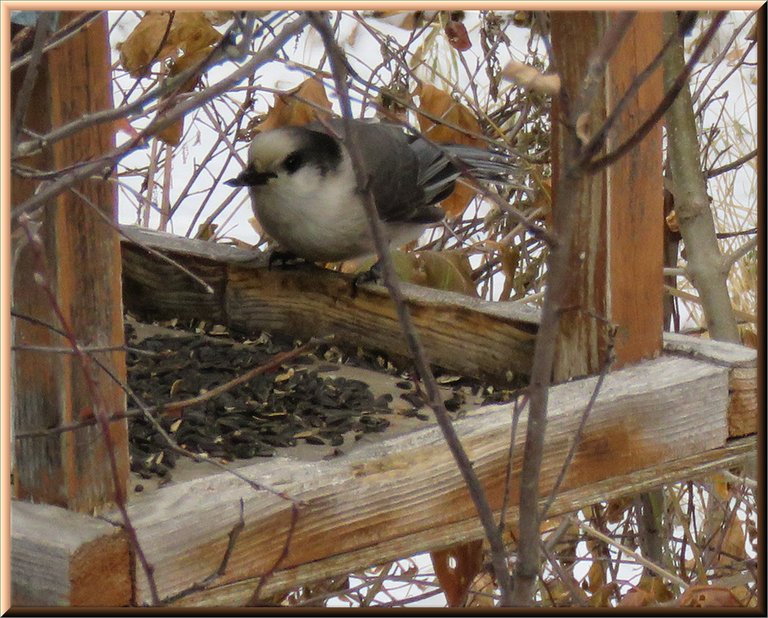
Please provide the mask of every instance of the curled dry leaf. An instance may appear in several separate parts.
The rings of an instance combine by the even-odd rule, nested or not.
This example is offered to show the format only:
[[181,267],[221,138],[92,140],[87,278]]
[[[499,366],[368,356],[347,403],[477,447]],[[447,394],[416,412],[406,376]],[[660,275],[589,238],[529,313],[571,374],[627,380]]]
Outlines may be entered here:
[[673,209],[665,218],[666,224],[670,231],[675,233],[679,232],[679,225],[676,213]]
[[202,12],[190,11],[148,11],[131,34],[119,46],[121,64],[135,79],[146,75],[154,62],[177,58],[182,54],[190,54],[215,44],[221,39],[221,34],[215,30]]
[[[209,20],[203,12],[189,11],[148,11],[135,29],[119,47],[121,64],[133,77],[138,78],[145,76],[155,62],[170,60],[170,69],[168,74],[172,77],[200,63],[211,51],[221,38],[221,34],[213,28]],[[183,135],[183,118],[157,133],[157,138],[172,146],[178,145]],[[179,87],[178,91],[187,92],[195,88],[200,77],[197,73]],[[167,113],[167,108],[161,113]]]
[[264,131],[285,126],[299,126],[307,124],[320,118],[330,118],[331,105],[327,98],[324,86],[320,80],[313,78],[308,78],[297,87],[284,93],[276,94],[274,104],[268,112],[264,120],[256,127],[256,131]]
[[450,20],[446,24],[444,28],[445,33],[450,45],[455,49],[462,52],[471,49],[471,42],[467,30],[463,23],[454,20]]
[[463,603],[472,581],[482,571],[482,558],[483,554],[482,541],[478,540],[452,546],[448,548],[432,552],[430,554],[437,578],[445,594],[449,607],[456,607]]
[[741,607],[742,605],[728,588],[705,585],[695,585],[688,588],[680,598],[678,604],[682,607]]
[[511,81],[528,90],[538,92],[549,95],[555,95],[559,93],[561,85],[559,74],[543,74],[533,67],[517,61],[510,61],[502,71],[502,75],[506,80]]

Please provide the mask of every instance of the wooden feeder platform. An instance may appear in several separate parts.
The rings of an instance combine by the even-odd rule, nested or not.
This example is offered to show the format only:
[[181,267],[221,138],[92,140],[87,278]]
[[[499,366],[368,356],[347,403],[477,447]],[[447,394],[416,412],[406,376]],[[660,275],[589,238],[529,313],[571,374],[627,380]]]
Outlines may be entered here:
[[[129,494],[128,513],[148,562],[153,566],[158,597],[171,604],[237,606],[268,595],[378,563],[483,537],[483,533],[463,481],[437,427],[421,425],[377,441],[363,441],[337,457],[299,457],[285,451],[276,457],[236,466],[237,476],[225,471],[202,473],[203,465],[160,488]],[[570,512],[591,504],[735,466],[755,454],[757,425],[756,351],[739,346],[666,333],[662,356],[607,374],[566,477],[550,510],[550,516]],[[350,294],[350,277],[311,267],[272,271],[250,251],[125,227],[123,245],[124,302],[129,311],[165,318],[193,318],[252,333],[268,330],[306,339],[334,334],[339,345],[370,347],[400,359],[409,356],[390,300],[384,288],[369,283]],[[143,605],[153,600],[144,572],[131,552],[120,514],[106,511],[95,518],[53,506],[13,501],[13,588],[15,605]],[[406,298],[432,363],[449,371],[497,383],[529,370],[537,324],[537,312],[513,303],[497,303],[405,285]],[[501,508],[515,402],[469,409],[454,425],[495,510]],[[542,502],[548,497],[598,378],[592,377],[551,387],[546,445],[541,477]],[[509,519],[515,522],[525,428],[524,412],[514,438]],[[211,294],[160,256],[170,257],[211,285]],[[256,489],[242,479],[270,489]]]

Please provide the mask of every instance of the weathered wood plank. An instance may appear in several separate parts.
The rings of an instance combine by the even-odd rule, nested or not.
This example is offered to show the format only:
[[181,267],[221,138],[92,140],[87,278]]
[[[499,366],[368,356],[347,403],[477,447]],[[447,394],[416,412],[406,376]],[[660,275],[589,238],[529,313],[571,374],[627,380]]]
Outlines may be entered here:
[[[562,492],[553,502],[550,512],[552,516],[575,511],[594,503],[652,490],[664,484],[693,479],[720,470],[737,466],[755,455],[757,448],[756,438],[753,436],[730,442],[724,447],[709,450],[671,462],[662,462],[658,465],[625,475],[616,476],[582,487]],[[301,585],[350,572],[354,565],[374,565],[413,555],[419,548],[432,550],[482,538],[484,532],[476,517],[439,528],[430,529],[401,537],[395,541],[383,543],[287,569],[277,571],[265,580],[260,594],[263,598]],[[176,603],[180,606],[241,606],[248,601],[259,584],[260,578],[247,578],[240,581],[214,586],[206,590],[186,595]],[[508,514],[509,522],[517,521],[518,507],[513,505]]]
[[122,529],[99,519],[46,504],[36,504],[13,500],[11,504],[11,565],[12,605],[17,606],[123,606],[129,604],[132,592],[131,569],[127,536]]
[[[608,216],[605,240],[609,294],[607,316],[617,327],[615,342],[616,368],[660,355],[662,344],[663,310],[663,194],[662,123],[657,124],[644,139],[619,160],[607,169]],[[625,94],[636,77],[652,60],[662,45],[662,11],[641,11],[636,14],[632,24],[611,57],[606,77],[607,107],[611,111]],[[641,124],[655,109],[664,95],[661,66],[640,87],[637,93],[630,99],[610,131],[606,142],[607,150],[611,151],[635,133]]]
[[[126,235],[173,258],[211,285],[215,293],[210,294],[177,268],[151,255],[137,245],[123,240],[124,303],[128,309],[155,318],[197,318],[216,321],[245,332],[269,331],[299,337],[335,335],[339,344],[381,350],[395,357],[410,357],[391,301],[385,288],[374,284],[361,285],[353,297],[351,276],[307,265],[290,269],[267,269],[265,256],[257,252],[172,236],[125,225],[123,230]],[[495,303],[452,293],[404,284],[403,290],[430,359],[436,364],[465,375],[484,378],[496,382],[507,380],[507,371],[527,373],[530,366],[538,315],[536,311],[510,303]]]
[[[69,346],[67,339],[40,324],[53,324],[55,329],[65,328],[37,279],[42,276],[54,295],[66,326],[81,345],[99,347],[121,346],[124,341],[121,300],[119,244],[115,230],[104,219],[116,219],[116,187],[111,180],[87,179],[64,192],[42,210],[39,234],[43,246],[39,252],[31,244],[19,243],[20,254],[13,281],[14,311],[41,323],[14,318],[13,382],[13,424],[17,432],[69,424],[94,413],[94,408],[107,415],[125,411],[125,395],[117,382],[91,364],[88,370],[97,398],[84,377],[83,361],[77,356],[25,350],[24,346]],[[84,427],[80,431],[29,439],[15,444],[14,489],[18,498],[32,499],[87,512],[111,502],[118,488],[124,492],[128,473],[127,421],[111,422],[109,432],[118,473],[112,474],[108,446],[99,426]],[[29,105],[30,126],[41,134],[88,114],[112,108],[110,53],[106,13],[79,34],[44,55],[33,105]],[[106,123],[85,128],[45,149],[36,169],[68,169],[83,162],[97,159],[113,148],[114,128]],[[122,381],[126,374],[123,350],[94,354]],[[19,204],[36,189],[33,182],[12,176],[12,203]],[[58,25],[63,26],[80,14],[62,11]],[[14,79],[21,79],[20,71],[13,73]],[[26,238],[20,229],[16,235]]]
[[[366,565],[357,561],[366,548],[376,547],[382,557],[390,546],[402,553],[415,553],[435,546],[435,533],[477,518],[472,504],[438,429],[430,428],[357,450],[347,457],[317,465],[278,460],[239,469],[243,473],[303,501],[287,555],[278,570],[291,569],[337,556],[337,569],[347,571]],[[728,403],[728,369],[683,358],[662,358],[608,375],[561,490],[569,493],[569,508],[580,503],[579,494],[594,500],[593,485],[650,468],[660,469],[686,457],[723,447],[727,438],[726,411]],[[229,532],[238,520],[240,498],[245,504],[245,525],[232,554],[227,572],[217,583],[222,585],[268,572],[282,551],[291,517],[291,504],[267,492],[256,492],[231,475],[223,474],[162,489],[130,505],[130,515],[148,559],[155,567],[155,576],[161,597],[175,594],[216,571],[224,553]],[[455,424],[494,509],[501,505],[512,406],[489,406]],[[553,387],[541,489],[546,496],[558,473],[596,380],[592,378]],[[526,422],[522,418],[517,434],[510,491],[515,504]],[[137,568],[137,602],[148,602],[147,581]],[[410,550],[403,552],[402,538],[410,538]],[[307,578],[313,570],[298,570]]]
[[664,348],[666,352],[700,359],[730,368],[729,377],[730,401],[728,412],[729,437],[734,438],[756,433],[758,429],[758,394],[757,351],[745,346],[671,333],[664,333]]

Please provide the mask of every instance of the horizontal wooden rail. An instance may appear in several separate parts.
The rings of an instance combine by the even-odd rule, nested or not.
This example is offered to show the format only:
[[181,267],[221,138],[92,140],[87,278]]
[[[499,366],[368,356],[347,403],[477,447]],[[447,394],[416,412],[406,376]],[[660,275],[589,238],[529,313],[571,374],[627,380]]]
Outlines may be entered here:
[[[268,270],[266,258],[262,253],[208,242],[181,238],[140,228],[123,226],[123,234],[137,242],[124,239],[122,245],[124,292],[124,304],[128,310],[157,319],[174,318],[194,318],[216,322],[244,332],[268,331],[300,338],[334,335],[339,344],[382,351],[394,357],[407,358],[410,354],[400,328],[394,306],[385,287],[373,284],[359,285],[354,295],[351,276],[309,265]],[[496,382],[506,380],[509,372],[529,373],[538,321],[538,311],[515,303],[498,303],[403,283],[403,291],[431,362],[455,372]],[[214,292],[210,294],[177,267],[148,252],[143,245],[172,258],[208,283]]]
[[[265,491],[256,491],[234,476],[225,473],[164,488],[131,504],[130,515],[155,576],[161,597],[172,596],[215,573],[226,550],[229,534],[238,521],[243,499],[245,525],[231,554],[227,572],[215,582],[217,587],[268,574],[288,542],[288,552],[272,576],[284,586],[296,586],[323,576],[325,562],[330,560],[336,573],[349,572],[375,561],[416,553],[455,541],[457,528],[475,537],[481,534],[466,488],[437,428],[430,428],[367,446],[335,461],[309,463],[278,459],[239,469],[241,473],[301,501],[298,520],[289,535],[292,503]],[[727,439],[728,368],[684,358],[663,358],[609,374],[587,423],[583,439],[570,466],[553,512],[570,511],[595,501],[595,484],[627,481],[643,471],[654,471],[646,485],[668,479],[668,470],[677,469],[683,479],[687,471],[676,467],[683,460],[725,448]],[[512,405],[489,406],[456,423],[456,428],[494,508],[501,508],[510,435]],[[551,489],[595,383],[595,377],[552,387],[542,482],[543,496]],[[515,505],[526,424],[524,414],[516,438],[510,496]],[[139,603],[149,601],[147,581],[137,568],[136,598]]]

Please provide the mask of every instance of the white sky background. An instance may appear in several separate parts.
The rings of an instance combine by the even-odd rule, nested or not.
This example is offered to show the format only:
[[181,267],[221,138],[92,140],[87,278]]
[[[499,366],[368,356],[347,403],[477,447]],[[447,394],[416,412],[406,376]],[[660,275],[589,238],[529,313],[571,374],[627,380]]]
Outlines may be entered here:
[[[723,165],[749,152],[757,146],[756,66],[734,72],[720,88],[720,93],[727,93],[722,116],[719,104],[711,105],[704,117],[702,130],[716,125],[723,130],[716,140],[716,153],[728,145],[729,151],[717,161],[716,166]],[[756,226],[757,160],[753,159],[750,164],[708,183],[719,230],[740,230]],[[172,204],[181,196],[196,166],[219,136],[206,113],[199,112],[185,120],[185,134],[182,144],[173,151],[171,186]],[[193,217],[209,192],[213,192],[197,225],[234,192],[227,186],[213,186],[216,170],[206,170],[188,191],[169,225],[169,232],[187,236]],[[353,68],[364,77],[382,60],[379,43],[350,17],[343,16],[340,41],[347,52]],[[248,221],[252,214],[246,191],[239,191],[225,214],[218,219],[225,236],[234,237],[249,243],[257,243],[258,236]],[[279,90],[288,90],[305,80],[308,74],[274,62],[260,68],[258,85]],[[466,71],[456,61],[457,52],[449,46],[445,37],[439,33],[436,46],[440,70],[461,91],[469,88]],[[307,29],[298,40],[290,42],[285,48],[293,61],[316,67],[323,53],[322,45],[316,33]],[[723,51],[735,29],[749,13],[735,10],[729,15],[704,60],[702,67]],[[465,21],[473,47],[463,54],[471,68],[482,62],[482,52],[479,42],[479,11],[467,11]],[[136,194],[121,189],[119,193],[119,219],[121,223],[137,224]],[[513,58],[522,62],[527,56],[528,30],[509,26],[505,32],[510,38]],[[711,77],[706,68],[694,76],[693,89],[705,80],[703,96],[723,78],[732,66],[725,61]],[[112,44],[124,40],[139,21],[139,13],[130,13],[120,18],[112,33]],[[370,25],[404,45],[412,33],[381,20],[372,20]],[[152,147],[148,146],[124,158],[119,170],[146,168]],[[241,158],[226,170],[223,180],[236,176],[242,168],[247,145],[239,142],[235,147]],[[231,62],[213,68],[207,76],[208,83],[214,83],[235,68]],[[121,91],[132,87],[134,80],[120,71],[120,81],[115,86],[115,105],[122,101]],[[273,102],[271,96],[258,98],[253,114],[265,113]],[[140,191],[144,177],[121,178],[121,185],[129,185],[135,193]],[[415,557],[423,574],[433,570],[426,554]],[[723,242],[723,249],[732,250],[746,241],[746,236]],[[488,92],[485,72],[480,70],[476,84],[481,92]],[[754,307],[754,300],[733,298],[738,308]],[[444,606],[444,598],[440,595],[423,602],[431,606]],[[575,567],[576,578],[582,577],[589,565],[582,562]],[[510,57],[500,45],[499,57],[502,67]],[[627,564],[621,575],[630,579],[635,569]],[[441,88],[450,88],[427,75],[420,75]],[[751,24],[736,38],[740,46],[744,47],[744,36]],[[156,227],[159,217],[155,211],[149,227]],[[388,74],[382,71],[378,76],[382,83],[388,82]],[[335,97],[329,88],[329,98],[339,112]],[[162,168],[156,174],[157,183],[163,183]],[[215,161],[223,162],[227,153],[222,151]],[[757,57],[756,47],[749,60],[754,63]],[[368,107],[365,116],[373,116],[373,107]],[[118,133],[118,142],[125,140],[125,134]],[[121,12],[111,14],[113,24]],[[241,97],[243,93],[232,93],[233,100]],[[118,62],[118,53],[113,50],[113,61]],[[380,594],[377,599],[386,603],[387,598]],[[745,278],[751,275],[747,269],[743,269]],[[353,111],[360,113],[359,102]],[[704,163],[711,162],[712,153]],[[405,595],[417,594],[415,590]]]

